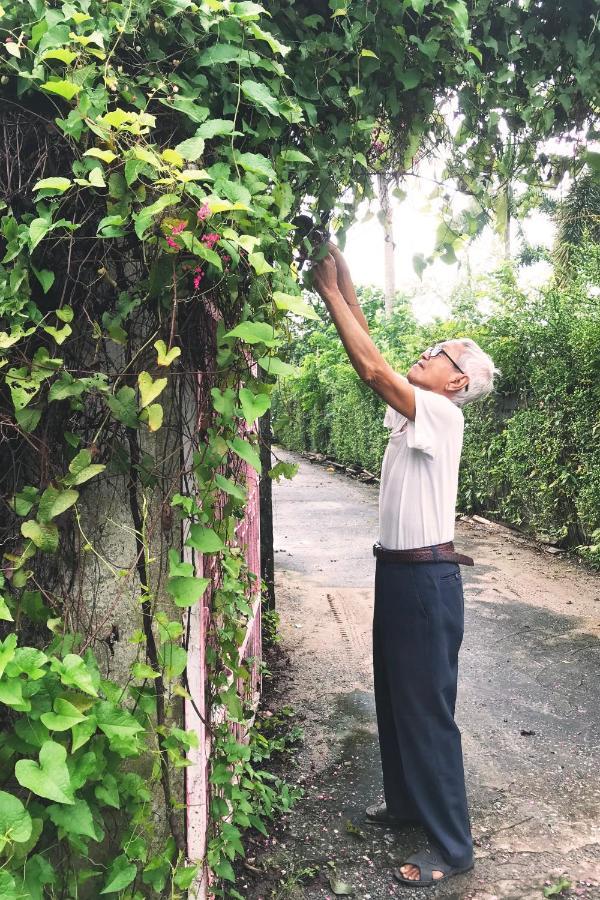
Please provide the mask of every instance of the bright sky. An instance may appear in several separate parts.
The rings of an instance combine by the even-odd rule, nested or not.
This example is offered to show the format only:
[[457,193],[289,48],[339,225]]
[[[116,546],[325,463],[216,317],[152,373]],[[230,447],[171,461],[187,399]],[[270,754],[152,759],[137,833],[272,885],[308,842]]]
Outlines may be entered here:
[[[422,282],[413,270],[412,257],[417,253],[429,254],[433,248],[439,219],[436,210],[436,202],[428,199],[435,185],[430,179],[409,176],[403,186],[409,195],[401,202],[392,197],[396,250],[395,251],[397,290],[418,293],[413,302],[415,313],[419,319],[426,320],[438,314],[443,315],[447,310],[444,300],[464,276],[467,256],[473,275],[492,272],[502,260],[502,247],[499,237],[489,228],[477,239],[458,254],[459,262],[450,266],[438,260],[424,272]],[[379,203],[375,200],[364,202],[359,210],[356,224],[348,231],[345,252],[355,284],[383,287],[383,228],[378,219]],[[540,213],[534,213],[522,225],[528,240],[533,244],[552,245],[554,229],[548,218]],[[539,287],[548,277],[551,268],[544,262],[523,269],[519,276],[524,289]],[[511,236],[514,253],[520,243],[514,227]]]

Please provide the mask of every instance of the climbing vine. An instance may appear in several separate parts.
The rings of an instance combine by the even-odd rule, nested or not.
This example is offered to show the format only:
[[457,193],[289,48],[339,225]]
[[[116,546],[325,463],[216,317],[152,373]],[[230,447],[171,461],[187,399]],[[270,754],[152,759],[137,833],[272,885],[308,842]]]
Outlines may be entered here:
[[[496,64],[504,71],[509,39],[489,36],[487,3],[473,9],[473,30],[463,1],[383,3],[377,15],[369,4],[272,3],[267,13],[258,3],[226,0],[5,0],[0,7],[1,166],[0,355],[0,474],[3,496],[0,631],[0,893],[4,898],[181,896],[200,872],[186,857],[181,777],[198,737],[182,727],[182,702],[195,703],[189,677],[189,612],[202,601],[212,609],[206,647],[211,754],[209,835],[206,858],[215,896],[236,896],[232,863],[243,851],[240,834],[293,803],[294,793],[259,768],[269,748],[242,740],[253,712],[246,691],[252,662],[240,657],[240,646],[260,591],[237,533],[247,507],[251,472],[261,470],[254,423],[270,406],[274,380],[294,371],[285,358],[289,315],[319,318],[302,296],[294,252],[314,253],[316,236],[309,222],[345,231],[360,198],[372,195],[371,174],[384,164],[404,173],[430,140],[453,139],[434,101],[454,89],[468,106]],[[471,106],[473,142],[464,159],[495,147],[478,129],[486,111]],[[571,77],[572,61],[564,67],[563,96],[585,108],[585,90]],[[291,476],[291,468],[279,462],[265,477]],[[299,228],[298,213],[310,213],[308,227]],[[519,108],[538,103],[532,89]]]

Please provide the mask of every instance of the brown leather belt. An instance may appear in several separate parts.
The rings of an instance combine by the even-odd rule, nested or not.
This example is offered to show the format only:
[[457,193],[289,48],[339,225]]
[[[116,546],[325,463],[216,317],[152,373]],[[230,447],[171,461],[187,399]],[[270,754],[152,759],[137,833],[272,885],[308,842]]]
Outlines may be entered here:
[[376,558],[385,562],[452,562],[469,566],[474,566],[474,561],[471,557],[455,552],[453,541],[425,547],[402,550],[386,549],[377,541],[373,546],[373,553]]

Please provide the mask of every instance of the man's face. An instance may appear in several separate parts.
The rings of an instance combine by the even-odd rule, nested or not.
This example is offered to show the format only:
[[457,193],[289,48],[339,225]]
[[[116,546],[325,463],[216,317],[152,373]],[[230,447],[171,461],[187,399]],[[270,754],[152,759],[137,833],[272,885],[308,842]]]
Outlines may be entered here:
[[455,360],[459,359],[461,348],[460,341],[449,341],[439,342],[445,352],[431,357],[429,348],[422,353],[418,361],[414,363],[407,373],[407,380],[414,385],[438,393],[446,393],[450,384],[456,382],[458,378],[461,385],[464,379],[449,357]]

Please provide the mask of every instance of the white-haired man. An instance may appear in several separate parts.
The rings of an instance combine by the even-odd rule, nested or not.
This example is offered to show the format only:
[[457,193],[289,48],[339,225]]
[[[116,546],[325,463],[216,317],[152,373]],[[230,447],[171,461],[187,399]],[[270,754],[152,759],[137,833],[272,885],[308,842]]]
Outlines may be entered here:
[[379,503],[379,539],[373,547],[376,558],[373,645],[375,696],[383,776],[385,803],[368,807],[366,814],[369,821],[394,827],[419,822],[428,834],[428,847],[409,856],[394,874],[401,883],[413,886],[431,885],[473,867],[473,847],[465,786],[460,732],[454,720],[459,652],[464,630],[464,601],[459,564],[473,565],[473,560],[455,552],[453,543],[458,476],[464,425],[461,405],[486,395],[493,388],[494,363],[471,339],[453,339],[427,348],[404,376],[393,370],[373,344],[344,257],[333,243],[328,243],[328,255],[312,269],[314,286],[323,298],[357,375],[388,403],[384,423],[391,431],[382,466]]

